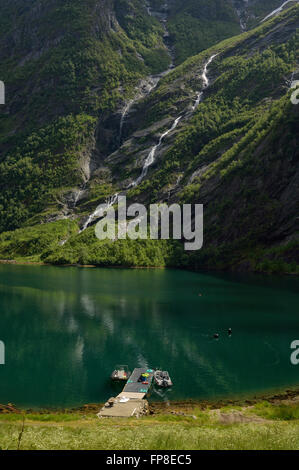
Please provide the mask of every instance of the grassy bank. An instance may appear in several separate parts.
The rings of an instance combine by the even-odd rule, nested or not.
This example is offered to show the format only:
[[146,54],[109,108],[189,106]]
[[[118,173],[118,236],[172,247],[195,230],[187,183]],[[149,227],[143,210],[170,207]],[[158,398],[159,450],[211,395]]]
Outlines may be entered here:
[[227,405],[221,408],[212,409],[208,407],[202,408],[197,405],[172,405],[167,408],[152,409],[152,414],[143,418],[117,419],[119,418],[97,419],[94,409],[88,408],[71,413],[8,413],[0,414],[0,449],[45,450],[74,449],[139,450],[194,450],[208,449],[212,450],[223,449],[231,450],[262,449],[277,450],[287,449],[294,450],[299,448],[299,399],[296,397],[289,400],[278,401],[273,403],[266,401],[247,406]]

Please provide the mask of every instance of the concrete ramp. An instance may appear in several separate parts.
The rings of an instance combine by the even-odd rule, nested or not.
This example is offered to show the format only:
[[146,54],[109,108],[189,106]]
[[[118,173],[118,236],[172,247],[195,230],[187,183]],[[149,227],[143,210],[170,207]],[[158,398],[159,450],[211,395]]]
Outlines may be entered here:
[[[117,417],[121,418],[122,417],[126,418],[133,417],[138,417],[148,414],[148,403],[146,400],[137,398],[120,397],[119,396],[115,398],[115,401],[112,407],[108,407],[104,406],[97,415],[99,418],[106,417]],[[128,401],[121,401],[125,399]]]
[[121,392],[117,397],[117,398],[121,398],[138,399],[144,399],[146,395],[145,393],[141,393],[125,392]]

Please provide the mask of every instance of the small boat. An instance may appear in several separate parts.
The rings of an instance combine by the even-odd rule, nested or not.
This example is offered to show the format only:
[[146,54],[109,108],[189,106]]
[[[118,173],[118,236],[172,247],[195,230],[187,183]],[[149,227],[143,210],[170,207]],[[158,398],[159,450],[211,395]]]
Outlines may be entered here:
[[127,381],[131,374],[127,365],[116,365],[114,370],[111,375],[111,380],[116,381]]
[[167,371],[156,370],[154,373],[154,380],[156,384],[160,387],[165,388],[171,387],[173,384]]

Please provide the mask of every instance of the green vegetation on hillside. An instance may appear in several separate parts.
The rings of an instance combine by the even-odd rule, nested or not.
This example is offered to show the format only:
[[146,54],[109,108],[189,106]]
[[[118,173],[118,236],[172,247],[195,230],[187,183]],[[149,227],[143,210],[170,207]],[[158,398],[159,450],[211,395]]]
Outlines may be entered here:
[[209,3],[205,0],[188,0],[183,2],[175,0],[171,16],[169,22],[169,29],[174,43],[176,54],[176,62],[181,63],[189,57],[202,51],[209,48],[212,45],[226,38],[239,34],[240,30],[239,20],[231,2],[224,0],[209,0]]
[[[0,258],[31,259],[54,263],[139,266],[186,266],[197,269],[204,267],[222,269],[237,268],[271,272],[297,272],[295,227],[296,211],[293,179],[298,161],[297,141],[298,129],[297,107],[290,104],[289,81],[297,67],[299,6],[295,6],[252,31],[230,38],[188,59],[166,76],[129,117],[126,131],[131,138],[109,160],[107,153],[115,149],[120,123],[120,112],[126,99],[133,96],[136,84],[143,76],[165,69],[170,59],[163,42],[163,27],[155,18],[148,15],[144,6],[137,0],[121,0],[114,9],[109,1],[105,0],[99,12],[97,0],[42,3],[38,14],[34,7],[21,10],[22,0],[15,0],[17,31],[24,30],[24,38],[16,34],[12,51],[10,36],[14,19],[10,2],[3,0],[6,17],[0,37],[0,77],[8,83],[7,105],[0,110],[0,244]],[[205,207],[205,248],[196,254],[182,254],[182,244],[154,241],[133,241],[98,242],[92,227],[82,234],[78,233],[87,216],[113,193],[120,191],[139,174],[146,153],[179,114],[182,118],[176,132],[167,137],[146,177],[140,185],[128,191],[129,200],[149,203],[168,200],[172,202],[203,203]],[[239,20],[230,1],[214,0],[203,11],[214,43],[217,39],[212,18],[237,25]],[[197,18],[204,5],[190,0],[185,2],[172,2],[170,23]],[[211,83],[194,113],[190,111],[196,95],[202,86],[201,76],[204,64],[213,53],[219,53],[207,70]],[[61,232],[47,248],[30,241],[47,231]],[[192,53],[192,40],[183,34],[178,40],[183,55]],[[84,185],[84,194],[74,208],[74,193]],[[69,223],[64,218],[72,219],[73,229],[66,237],[64,232]],[[36,34],[29,26],[36,19]],[[192,29],[204,34],[205,30],[196,26]],[[32,249],[23,249],[27,242]]]
[[29,218],[46,207],[55,196],[55,189],[66,187],[81,182],[82,178],[78,168],[78,163],[83,153],[87,150],[95,125],[95,119],[87,115],[82,114],[75,116],[69,116],[60,118],[52,124],[38,130],[25,139],[21,147],[15,149],[14,153],[8,156],[0,165],[0,231],[17,228]]
[[[159,166],[153,169],[151,177],[129,192],[130,199],[142,197],[145,193],[151,195],[151,203],[167,196],[180,176],[180,184],[173,196],[173,202],[178,200],[185,203],[203,203],[205,207],[205,239],[204,248],[190,257],[190,267],[196,268],[205,267],[223,269],[239,265],[251,270],[274,272],[298,272],[298,258],[295,254],[295,247],[299,245],[295,238],[296,207],[292,197],[286,208],[283,194],[289,191],[288,187],[298,162],[298,120],[297,109],[290,101],[290,92],[286,84],[297,64],[299,36],[297,31],[287,41],[269,42],[267,37],[271,30],[282,18],[277,18],[246,35],[225,41],[210,52],[221,52],[210,67],[210,75],[217,76],[204,100],[197,109],[193,118],[186,122],[170,147],[159,162]],[[198,63],[202,63],[210,53],[206,52],[187,61],[164,80],[156,93],[163,103],[164,93],[168,98],[172,83],[185,76],[185,82],[193,86],[192,75],[198,75]],[[295,7],[282,16],[292,22],[299,18],[299,8]],[[287,212],[288,228],[283,229],[280,222],[280,213]],[[284,230],[293,235],[287,243],[279,244],[280,237],[284,238]],[[271,233],[278,246],[270,248]],[[259,50],[259,40],[263,46]]]
[[241,30],[240,20],[247,30],[259,25],[260,21],[268,14],[283,3],[279,0],[249,0],[247,3],[242,0],[200,0],[173,0],[171,4],[171,14],[169,22],[169,29],[176,52],[176,62],[181,63],[189,57],[199,53],[224,39],[239,34]]
[[101,241],[96,238],[94,227],[90,227],[78,236],[79,228],[77,222],[68,220],[60,220],[55,222],[24,228],[0,234],[0,259],[9,260],[15,260],[21,262],[44,262],[58,265],[69,264],[94,265],[105,267],[117,266],[122,267],[156,267],[177,266],[178,262],[184,259],[183,247],[178,241],[158,240],[120,240],[116,241],[106,240]]
[[[100,9],[97,0],[52,2],[33,0],[28,8],[23,9],[23,0],[3,0],[1,7],[3,28],[0,33],[0,78],[6,83],[6,106],[0,108],[0,231],[19,227],[34,214],[38,213],[53,203],[53,189],[75,186],[83,182],[82,171],[82,153],[90,156],[97,118],[105,112],[112,112],[131,92],[138,79],[146,75],[164,70],[171,60],[162,40],[163,30],[159,22],[148,15],[138,0],[122,0],[118,2],[117,15],[110,2],[105,1]],[[10,36],[16,30],[13,41]]]
[[182,245],[178,241],[158,240],[130,240],[132,239],[114,241],[108,240],[101,241],[96,238],[94,227],[90,227],[78,236],[71,237],[64,246],[60,248],[54,247],[54,250],[47,250],[41,255],[41,259],[45,262],[55,264],[72,264],[95,265],[105,267],[119,266],[122,267],[172,267],[177,266],[178,260],[182,257],[183,249]]
[[48,252],[52,249],[57,249],[59,245],[72,235],[75,235],[78,231],[78,226],[75,221],[65,220],[60,220],[55,222],[26,228],[22,228],[14,231],[0,233],[0,259],[10,260],[14,259],[38,262],[42,260],[40,257],[44,252]]

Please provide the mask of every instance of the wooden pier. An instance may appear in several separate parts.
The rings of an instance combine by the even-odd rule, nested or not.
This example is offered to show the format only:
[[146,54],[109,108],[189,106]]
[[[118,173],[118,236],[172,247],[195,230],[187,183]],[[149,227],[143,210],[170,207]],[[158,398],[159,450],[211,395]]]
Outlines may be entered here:
[[[148,413],[148,404],[145,398],[149,392],[152,384],[154,371],[152,369],[142,368],[135,368],[122,391],[117,397],[110,398],[103,408],[100,411],[97,416],[100,418],[105,417],[129,417],[134,416],[138,417]],[[142,374],[146,374],[147,376],[145,381],[141,381]]]

